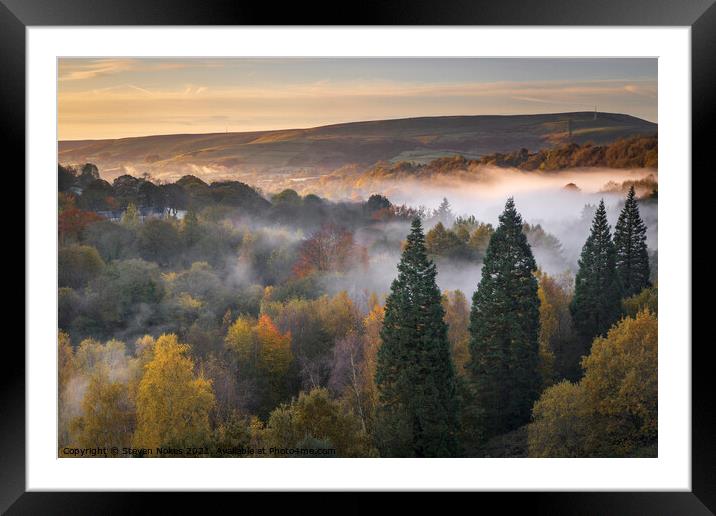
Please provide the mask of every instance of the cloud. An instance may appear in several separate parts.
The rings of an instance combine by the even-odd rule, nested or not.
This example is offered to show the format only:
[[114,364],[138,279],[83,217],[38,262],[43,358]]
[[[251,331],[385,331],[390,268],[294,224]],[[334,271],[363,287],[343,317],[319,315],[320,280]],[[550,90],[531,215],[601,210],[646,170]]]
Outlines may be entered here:
[[68,59],[60,59],[58,66],[58,81],[76,81],[90,79],[101,76],[115,74],[126,71],[131,70],[133,65],[133,60],[113,59],[82,60]]

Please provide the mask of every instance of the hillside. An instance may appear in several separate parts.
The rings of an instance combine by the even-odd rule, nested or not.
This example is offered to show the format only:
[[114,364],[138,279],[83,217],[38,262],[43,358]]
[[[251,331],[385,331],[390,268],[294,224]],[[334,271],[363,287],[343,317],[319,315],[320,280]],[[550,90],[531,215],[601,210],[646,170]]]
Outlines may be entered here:
[[125,173],[139,174],[146,173],[165,180],[176,179],[188,173],[195,174],[205,179],[273,175],[300,175],[322,174],[347,165],[366,167],[381,161],[396,162],[400,161],[427,162],[437,158],[459,154],[473,160],[489,154],[510,152],[522,148],[534,151],[570,142],[581,143],[608,144],[625,137],[656,134],[658,125],[629,115],[604,113],[581,112],[533,115],[430,117],[349,123],[305,129],[236,133],[166,135],[106,140],[60,141],[58,161],[62,163],[95,163],[108,180]]

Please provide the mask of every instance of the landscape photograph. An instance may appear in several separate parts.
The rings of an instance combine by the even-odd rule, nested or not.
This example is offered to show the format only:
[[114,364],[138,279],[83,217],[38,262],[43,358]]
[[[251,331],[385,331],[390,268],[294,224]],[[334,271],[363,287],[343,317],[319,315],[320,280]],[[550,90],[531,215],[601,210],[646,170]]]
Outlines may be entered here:
[[294,57],[172,58],[94,57],[57,60],[57,404],[57,451],[60,458],[509,458],[658,457],[658,66],[655,58],[508,58]]

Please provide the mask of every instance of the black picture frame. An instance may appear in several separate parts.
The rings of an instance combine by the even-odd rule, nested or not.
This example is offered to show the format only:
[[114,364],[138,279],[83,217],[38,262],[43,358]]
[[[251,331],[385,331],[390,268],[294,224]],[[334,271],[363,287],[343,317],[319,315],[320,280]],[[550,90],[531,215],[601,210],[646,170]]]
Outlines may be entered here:
[[[170,0],[0,0],[0,122],[3,126],[2,146],[14,164],[13,174],[25,169],[25,30],[27,26],[140,25],[315,25],[319,22],[328,25],[416,25],[687,26],[691,26],[692,120],[692,168],[698,175],[710,173],[713,119],[716,106],[716,6],[713,0],[446,0],[441,2],[419,3],[408,0],[358,3],[350,10],[337,3],[333,7],[303,3],[275,5],[259,2]],[[692,492],[484,493],[479,496],[490,497],[507,511],[518,506],[529,506],[529,512],[543,514],[712,514],[716,509],[716,412],[711,394],[716,390],[709,353],[711,338],[695,342],[692,348]],[[142,512],[150,495],[135,493],[50,493],[26,492],[25,391],[25,351],[17,342],[7,340],[3,350],[5,367],[0,375],[0,423],[2,439],[0,450],[0,511],[16,514],[65,514]],[[188,495],[173,493],[172,500],[176,503],[186,504]],[[354,510],[360,510],[363,502],[351,503]]]

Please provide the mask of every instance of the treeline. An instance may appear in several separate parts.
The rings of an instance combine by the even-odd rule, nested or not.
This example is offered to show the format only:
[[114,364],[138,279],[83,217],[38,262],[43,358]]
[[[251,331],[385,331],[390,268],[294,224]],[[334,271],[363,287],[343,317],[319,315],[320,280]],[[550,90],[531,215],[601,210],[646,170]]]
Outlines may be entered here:
[[[82,198],[96,178],[91,173],[75,172],[70,186],[59,195],[60,450],[68,446],[192,447],[202,456],[247,456],[262,448],[304,448],[336,451],[337,456],[422,456],[483,455],[486,440],[529,423],[534,401],[534,423],[549,429],[550,454],[569,454],[560,448],[562,420],[553,419],[547,388],[567,379],[586,396],[594,391],[580,362],[595,337],[612,339],[609,329],[643,317],[655,324],[656,289],[648,284],[649,264],[643,260],[644,232],[634,194],[629,194],[613,237],[605,233],[599,209],[582,257],[576,287],[569,275],[551,277],[538,269],[531,250],[551,235],[524,222],[509,202],[497,228],[470,218],[452,216],[447,200],[434,213],[395,205],[379,194],[362,203],[333,203],[289,190],[263,200],[246,210],[236,196],[215,196],[214,186],[187,177],[180,186],[185,204],[152,201],[142,195],[150,179],[114,181],[108,206],[127,204],[117,218],[88,208]],[[366,289],[349,294],[337,286],[346,275],[369,276],[371,254],[387,248],[403,250],[397,278],[387,299]],[[483,276],[471,304],[461,291],[439,292],[434,278],[443,260],[483,262]],[[636,378],[647,384],[657,371],[648,354],[638,367],[592,366],[593,376],[609,374],[609,389]],[[624,447],[578,449],[580,454],[629,454],[655,436],[648,432],[638,439],[627,424]],[[628,330],[615,337],[626,356],[633,352]],[[582,431],[569,438],[583,443],[586,431],[602,427],[586,421]],[[591,418],[606,418],[595,394]],[[613,409],[605,426],[611,432],[621,416]],[[540,445],[530,432],[530,453],[540,455]],[[612,283],[618,295],[602,297],[599,293]],[[629,398],[613,405],[631,410]],[[405,241],[406,221],[414,220],[410,234]],[[434,226],[425,235],[422,223]],[[145,209],[162,206],[160,214]],[[244,191],[238,185],[224,191]]]
[[[404,161],[396,163],[380,163],[365,173],[365,177],[372,180],[381,179],[433,178],[444,176],[467,177],[471,175],[479,175],[480,168],[486,166],[515,168],[527,171],[553,171],[583,167],[595,167],[621,169],[630,168],[658,168],[658,140],[656,136],[621,139],[606,145],[567,143],[530,153],[525,148],[509,153],[496,153],[483,156],[478,159],[470,159],[460,156],[438,158],[425,164]],[[356,182],[359,186],[362,180],[359,178]]]
[[510,198],[487,247],[481,280],[473,297],[467,340],[468,351],[463,382],[454,367],[443,304],[435,280],[437,270],[427,255],[421,222],[415,219],[386,304],[376,374],[379,397],[375,440],[382,455],[389,456],[462,456],[468,448],[493,437],[512,432],[529,423],[529,448],[532,455],[559,456],[599,455],[623,456],[653,445],[656,439],[656,313],[648,306],[639,308],[635,317],[623,317],[626,305],[633,309],[634,301],[621,301],[634,295],[649,298],[649,270],[644,227],[632,188],[611,237],[603,202],[599,205],[580,259],[573,300],[568,304],[575,332],[572,346],[577,347],[584,375],[576,384],[565,381],[543,390],[557,380],[554,368],[555,354],[563,352],[549,342],[559,331],[547,337],[541,331],[558,314],[541,311],[549,306],[544,287],[540,296],[540,276],[514,203]]

